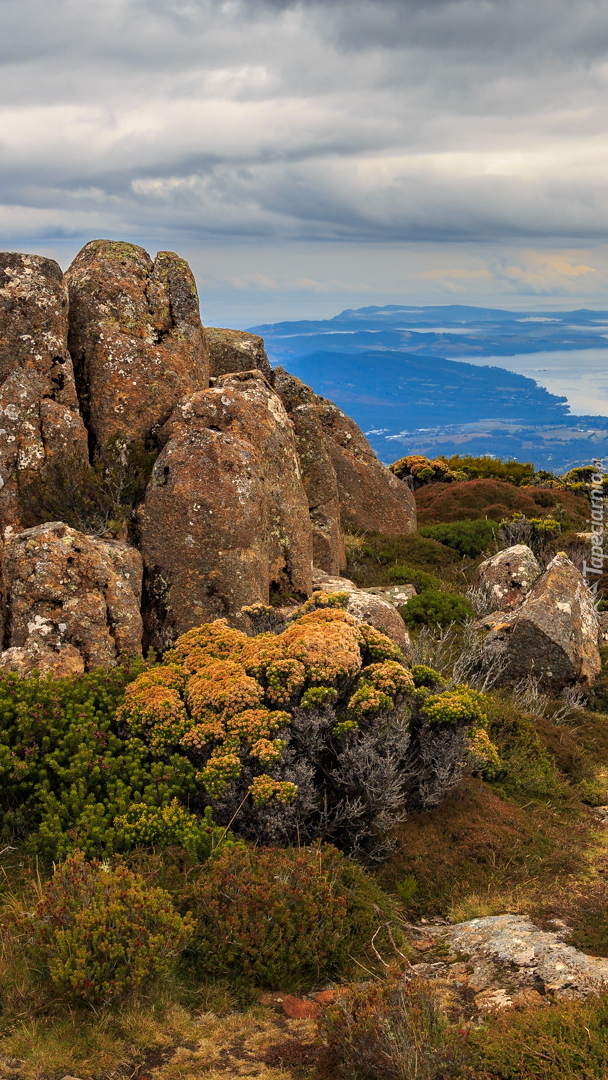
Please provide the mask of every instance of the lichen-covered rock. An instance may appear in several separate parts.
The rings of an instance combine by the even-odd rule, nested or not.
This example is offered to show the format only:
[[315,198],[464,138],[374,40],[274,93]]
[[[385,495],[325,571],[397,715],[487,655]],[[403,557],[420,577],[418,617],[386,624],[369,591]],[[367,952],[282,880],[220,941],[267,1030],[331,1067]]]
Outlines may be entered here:
[[248,332],[222,328],[209,328],[205,330],[209,351],[210,377],[215,378],[228,374],[256,369],[261,371],[268,380],[272,382],[272,372],[262,337]]
[[172,252],[159,252],[153,262],[143,247],[121,242],[98,240],[88,243],[75,258],[66,275],[69,292],[69,344],[74,362],[82,406],[97,452],[101,452],[115,439],[130,441],[154,439],[180,399],[208,386],[208,352],[200,315],[196,285],[188,264]]
[[304,404],[314,419],[317,433],[314,439],[327,455],[336,478],[341,527],[345,530],[362,530],[390,535],[406,535],[416,530],[416,505],[412,490],[379,461],[358,426],[331,402],[320,397],[298,380],[278,368],[274,372],[274,383],[296,425],[296,413]]
[[53,457],[80,464],[88,460],[87,434],[78,410],[72,362],[67,345],[67,295],[62,273],[56,262],[40,256],[12,253],[0,253],[0,527],[22,527],[23,517],[19,494],[24,485],[37,478],[44,478],[45,468]]
[[82,675],[85,671],[84,659],[78,649],[69,644],[60,644],[55,649],[47,647],[38,641],[33,641],[26,647],[11,647],[0,654],[0,671],[19,675],[24,678],[37,671],[42,677],[50,675],[54,678],[61,678]]
[[147,635],[156,648],[165,650],[179,634],[219,616],[237,620],[242,606],[268,602],[270,588],[307,597],[312,587],[312,539],[305,492],[301,480],[292,426],[278,397],[258,370],[221,377],[215,387],[187,398],[175,410],[162,432],[163,449],[156,462],[144,501],[138,512],[140,544],[146,565],[148,598],[146,615]]
[[513,610],[522,603],[534,582],[541,575],[541,568],[531,549],[526,544],[518,544],[504,550],[482,562],[477,569],[477,582],[487,612]]
[[479,918],[448,926],[424,929],[429,936],[440,940],[449,951],[447,956],[468,957],[467,981],[470,987],[481,992],[501,988],[511,994],[523,988],[532,987],[562,998],[578,997],[603,991],[608,984],[608,959],[586,954],[565,943],[558,933],[540,930],[526,915],[505,914]]
[[346,566],[346,556],[340,518],[340,507],[337,475],[327,448],[318,413],[318,399],[314,392],[297,378],[290,375],[281,368],[277,368],[273,374],[273,385],[280,396],[294,425],[296,444],[304,486],[307,494],[313,534],[314,564],[329,574],[336,575]]
[[331,576],[315,570],[313,577],[314,587],[327,593],[346,593],[348,598],[345,610],[361,623],[366,623],[378,629],[398,645],[406,658],[411,658],[412,653],[411,642],[405,623],[393,603],[376,594],[360,589],[349,579]]
[[404,605],[417,594],[415,586],[410,584],[402,584],[404,585],[384,586],[376,586],[368,588],[366,591],[383,599],[392,604],[397,608]]
[[7,649],[2,658],[3,669],[27,671],[37,667],[44,672],[69,673],[113,666],[121,656],[141,656],[142,626],[140,611],[142,559],[135,549],[119,541],[107,541],[84,535],[60,522],[52,522],[6,537],[3,552],[3,572],[7,618],[5,634]]
[[601,670],[599,647],[599,624],[592,597],[582,576],[565,554],[559,553],[533,585],[523,603],[490,631],[484,643],[482,652],[484,663],[494,666],[497,685],[510,683],[533,676],[550,692],[556,693],[568,685],[590,686]]

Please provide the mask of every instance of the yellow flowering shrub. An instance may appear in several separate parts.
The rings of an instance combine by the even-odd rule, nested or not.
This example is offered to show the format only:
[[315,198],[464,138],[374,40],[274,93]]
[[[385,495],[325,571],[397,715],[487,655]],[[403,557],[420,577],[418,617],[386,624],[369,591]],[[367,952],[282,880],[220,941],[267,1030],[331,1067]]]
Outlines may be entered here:
[[[412,779],[412,760],[422,761],[423,755],[412,758],[411,731],[457,724],[480,709],[474,693],[465,688],[421,698],[398,646],[379,630],[361,623],[344,609],[342,596],[318,592],[295,612],[281,631],[248,636],[219,619],[180,636],[163,667],[144,674],[130,686],[120,715],[124,724],[144,737],[161,759],[172,753],[185,755],[195,768],[199,791],[189,808],[200,811],[210,801],[217,822],[231,825],[237,835],[270,844],[328,838],[348,850],[380,852],[390,837],[391,827],[402,818]],[[441,742],[441,736],[425,734],[426,744]],[[434,757],[428,769],[443,775]]]

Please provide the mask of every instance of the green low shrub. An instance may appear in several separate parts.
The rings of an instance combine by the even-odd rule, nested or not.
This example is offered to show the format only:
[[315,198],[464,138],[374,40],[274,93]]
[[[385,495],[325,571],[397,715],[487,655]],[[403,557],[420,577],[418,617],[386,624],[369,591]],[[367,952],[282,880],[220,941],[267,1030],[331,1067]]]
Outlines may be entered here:
[[388,581],[397,584],[413,584],[419,594],[429,590],[441,590],[441,582],[439,578],[417,567],[411,566],[404,564],[397,564],[387,568],[385,574]]
[[407,604],[400,607],[399,611],[408,627],[414,629],[422,626],[437,625],[443,627],[456,623],[463,623],[476,615],[469,601],[457,594],[434,589],[430,589],[420,595],[413,597]]
[[227,848],[211,861],[184,900],[197,919],[193,950],[197,967],[205,977],[224,976],[239,984],[253,984],[273,989],[307,989],[323,980],[341,974],[351,963],[352,955],[373,959],[370,942],[378,930],[375,947],[388,953],[393,951],[384,925],[395,918],[395,905],[363,870],[329,845],[306,848]]
[[216,825],[212,819],[211,808],[207,807],[202,817],[189,812],[174,798],[169,804],[161,806],[149,805],[142,802],[131,804],[123,814],[116,817],[113,823],[116,851],[128,852],[142,847],[161,851],[170,847],[182,848],[193,861],[204,862],[224,844],[229,845],[235,842],[226,828]]
[[422,536],[438,541],[454,549],[462,557],[474,559],[488,551],[496,537],[499,527],[496,522],[482,519],[476,520],[465,520],[428,526],[422,526],[419,531]]
[[448,469],[464,473],[468,479],[489,478],[505,481],[517,486],[528,485],[532,483],[536,475],[533,464],[529,462],[519,462],[513,459],[503,461],[488,456],[454,455],[444,460]]
[[128,444],[122,437],[114,437],[92,466],[82,460],[53,456],[42,474],[34,477],[21,484],[18,495],[23,522],[28,527],[51,521],[61,521],[82,532],[100,535],[116,534],[124,525],[130,522],[132,509],[142,500],[158,452],[147,449],[139,440]]
[[184,756],[175,754],[160,762],[145,742],[136,736],[125,737],[114,717],[126,687],[146,666],[139,662],[127,667],[56,680],[10,675],[0,676],[0,837],[6,842],[24,842],[29,851],[56,860],[78,847],[91,857],[126,849],[124,826],[119,837],[115,835],[114,820],[140,802],[152,807],[168,806],[175,797],[184,803],[196,790],[195,769]]
[[114,1004],[130,996],[147,993],[169,976],[175,960],[190,938],[194,925],[192,917],[183,917],[174,909],[170,896],[162,889],[151,887],[146,881],[123,866],[111,867],[105,864],[87,862],[81,852],[76,852],[56,869],[52,879],[41,887],[40,897],[33,912],[13,915],[12,928],[20,933],[22,954],[38,978],[48,984],[53,993],[69,1004]]

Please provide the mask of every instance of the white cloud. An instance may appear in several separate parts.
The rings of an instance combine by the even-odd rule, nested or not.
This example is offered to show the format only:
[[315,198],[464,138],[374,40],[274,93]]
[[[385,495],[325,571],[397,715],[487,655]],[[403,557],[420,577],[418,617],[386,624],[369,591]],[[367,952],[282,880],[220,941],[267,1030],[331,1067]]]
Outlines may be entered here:
[[[343,252],[328,277],[357,291],[367,251],[389,244],[397,264],[417,250],[424,287],[469,292],[491,279],[495,289],[522,296],[590,288],[591,273],[576,275],[516,255],[511,249],[590,248],[608,238],[607,142],[608,10],[602,0],[534,0],[298,0],[107,0],[96,6],[81,0],[3,0],[2,76],[0,103],[0,225],[6,246],[85,241],[95,235],[118,235],[162,246],[250,243],[276,243],[274,262],[230,273],[250,287],[288,289],[291,280],[311,296],[327,287],[316,265],[303,265],[286,276],[280,269],[279,245],[323,244],[323,251]],[[456,274],[467,244],[484,249],[481,268],[462,263],[464,277]],[[572,266],[594,265],[588,254],[564,259]],[[425,244],[435,248],[438,265],[427,266]],[[276,286],[250,285],[257,272]],[[371,289],[382,279],[364,271]]]

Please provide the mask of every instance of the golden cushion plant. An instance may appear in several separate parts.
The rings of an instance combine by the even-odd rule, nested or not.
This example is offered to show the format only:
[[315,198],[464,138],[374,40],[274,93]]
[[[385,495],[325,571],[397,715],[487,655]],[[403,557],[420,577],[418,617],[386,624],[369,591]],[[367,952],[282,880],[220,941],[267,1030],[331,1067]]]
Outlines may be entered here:
[[[386,850],[392,826],[404,816],[406,803],[415,797],[419,776],[413,778],[412,759],[436,771],[442,728],[422,715],[413,678],[397,645],[376,629],[359,623],[341,607],[340,597],[317,593],[293,615],[283,632],[248,636],[221,620],[193,629],[179,638],[163,666],[144,672],[128,686],[117,719],[129,735],[141,738],[159,759],[183,753],[196,768],[199,807],[212,804],[215,821],[231,826],[238,835],[264,843],[304,842],[321,836],[346,849],[377,857]],[[454,713],[450,742],[456,728],[464,736],[458,742],[459,762],[467,757],[465,731],[480,723],[477,712],[465,702]],[[435,752],[421,755],[416,732],[423,729]]]

